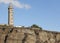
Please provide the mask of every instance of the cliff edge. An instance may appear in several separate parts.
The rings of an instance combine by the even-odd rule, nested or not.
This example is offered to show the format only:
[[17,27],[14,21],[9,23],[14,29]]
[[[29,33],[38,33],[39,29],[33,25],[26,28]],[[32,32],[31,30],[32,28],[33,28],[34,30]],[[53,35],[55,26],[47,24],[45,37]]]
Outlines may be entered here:
[[60,43],[60,32],[54,32],[50,31],[42,30],[38,28],[34,28],[26,27],[18,27],[4,26],[0,26],[0,43]]

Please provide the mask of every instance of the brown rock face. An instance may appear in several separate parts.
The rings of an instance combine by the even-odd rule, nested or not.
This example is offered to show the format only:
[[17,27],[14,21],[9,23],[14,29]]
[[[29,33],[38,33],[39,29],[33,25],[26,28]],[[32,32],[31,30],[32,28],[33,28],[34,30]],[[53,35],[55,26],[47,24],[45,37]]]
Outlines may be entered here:
[[60,33],[56,32],[52,32],[43,30],[35,29],[22,28],[17,28],[13,27],[15,28],[11,27],[6,27],[8,28],[4,27],[0,27],[0,43],[60,43]]

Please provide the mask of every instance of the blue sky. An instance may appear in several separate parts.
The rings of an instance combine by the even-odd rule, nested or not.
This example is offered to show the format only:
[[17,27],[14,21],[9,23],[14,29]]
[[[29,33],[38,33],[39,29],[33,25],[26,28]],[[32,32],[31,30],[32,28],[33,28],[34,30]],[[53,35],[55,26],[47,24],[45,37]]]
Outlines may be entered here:
[[[27,26],[31,26],[32,24],[36,24],[40,26],[45,30],[54,31],[59,31],[60,33],[60,0],[17,0],[19,3],[26,4],[30,6],[30,8],[26,9],[28,8],[19,8],[15,6],[14,7],[14,24],[15,26],[20,25]],[[7,24],[8,22],[8,3],[5,4],[5,3],[0,2],[0,24]]]

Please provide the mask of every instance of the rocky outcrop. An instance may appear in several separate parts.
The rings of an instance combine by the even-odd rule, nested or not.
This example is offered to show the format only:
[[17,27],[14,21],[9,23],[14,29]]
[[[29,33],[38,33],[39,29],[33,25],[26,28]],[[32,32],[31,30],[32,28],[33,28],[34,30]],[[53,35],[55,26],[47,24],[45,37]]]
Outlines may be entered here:
[[60,33],[58,32],[53,32],[44,30],[36,29],[28,28],[24,28],[22,27],[20,28],[16,27],[18,28],[14,27],[6,27],[8,28],[4,27],[0,27],[0,43],[60,43]]

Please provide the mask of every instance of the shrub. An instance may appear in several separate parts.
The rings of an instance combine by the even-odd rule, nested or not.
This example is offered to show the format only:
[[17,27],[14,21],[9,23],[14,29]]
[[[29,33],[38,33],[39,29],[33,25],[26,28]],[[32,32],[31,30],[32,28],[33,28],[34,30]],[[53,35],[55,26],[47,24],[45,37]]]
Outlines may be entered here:
[[33,28],[38,28],[42,30],[42,28],[35,24],[34,24],[30,27]]

